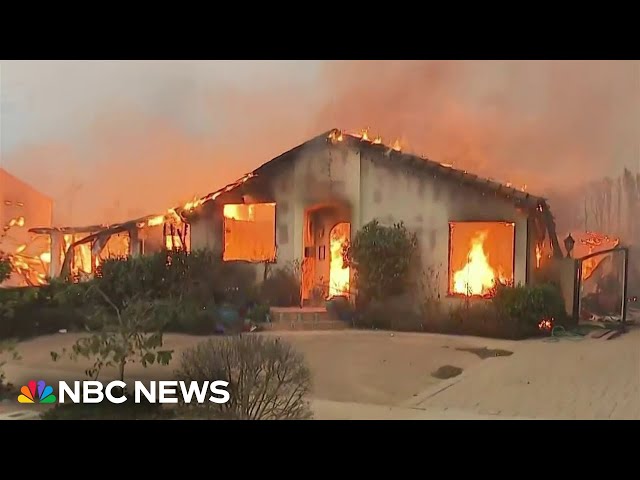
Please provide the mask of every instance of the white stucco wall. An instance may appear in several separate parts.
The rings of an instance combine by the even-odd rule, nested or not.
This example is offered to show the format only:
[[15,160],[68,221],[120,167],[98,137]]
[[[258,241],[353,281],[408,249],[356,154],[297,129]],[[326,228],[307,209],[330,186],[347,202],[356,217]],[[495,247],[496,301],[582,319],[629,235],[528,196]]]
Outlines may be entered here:
[[515,223],[515,258],[514,283],[526,283],[527,257],[527,217],[507,201],[493,195],[480,193],[476,190],[445,179],[435,179],[431,174],[390,164],[387,159],[377,158],[365,151],[361,155],[361,225],[376,218],[381,224],[388,225],[402,221],[408,229],[416,233],[424,270],[433,269],[438,294],[451,302],[459,302],[458,298],[448,296],[449,221],[506,221]]
[[276,222],[277,266],[284,266],[293,262],[302,260],[304,253],[304,232],[305,210],[310,207],[325,204],[332,204],[337,201],[346,203],[350,207],[353,216],[359,223],[360,211],[360,171],[359,152],[335,147],[328,145],[323,148],[312,147],[302,150],[295,161],[291,161],[273,180],[273,189],[276,205]]

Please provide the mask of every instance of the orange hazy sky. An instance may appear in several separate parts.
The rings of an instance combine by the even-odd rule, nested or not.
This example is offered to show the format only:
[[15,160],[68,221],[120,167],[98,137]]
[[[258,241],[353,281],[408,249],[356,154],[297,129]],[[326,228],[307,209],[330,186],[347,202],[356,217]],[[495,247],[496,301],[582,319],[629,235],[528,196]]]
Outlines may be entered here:
[[403,148],[486,176],[527,186],[538,193],[619,172],[625,165],[637,170],[640,163],[640,61],[12,61],[0,63],[0,165],[55,198],[55,223],[89,223],[120,220],[153,213],[215,189],[312,136],[335,127],[353,130],[367,127],[390,143],[401,138]]

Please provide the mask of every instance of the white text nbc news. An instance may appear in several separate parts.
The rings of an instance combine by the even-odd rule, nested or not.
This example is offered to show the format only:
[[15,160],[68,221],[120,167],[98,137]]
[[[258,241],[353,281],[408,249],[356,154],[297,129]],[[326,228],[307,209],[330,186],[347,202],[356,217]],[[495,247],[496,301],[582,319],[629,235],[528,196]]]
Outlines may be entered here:
[[[150,381],[148,389],[141,381],[134,381],[134,403],[140,403],[143,397],[150,403],[169,404],[177,404],[181,395],[183,404],[208,402],[223,404],[229,402],[230,396],[226,389],[228,382],[224,381],[203,382],[165,381]],[[104,385],[99,381],[74,381],[72,388],[66,381],[59,381],[59,403],[80,403],[91,404],[106,401],[116,404],[127,402],[128,397],[123,394],[123,389],[127,386],[125,382],[119,381],[113,381]]]

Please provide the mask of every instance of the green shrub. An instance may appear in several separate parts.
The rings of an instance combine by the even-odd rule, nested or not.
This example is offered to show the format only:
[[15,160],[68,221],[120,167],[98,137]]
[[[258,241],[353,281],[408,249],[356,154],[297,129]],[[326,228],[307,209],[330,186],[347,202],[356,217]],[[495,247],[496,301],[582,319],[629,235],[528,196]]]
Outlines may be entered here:
[[10,277],[12,270],[12,268],[8,258],[6,258],[0,251],[0,285]]
[[118,305],[131,296],[158,299],[177,298],[181,299],[188,298],[204,307],[213,299],[217,303],[228,302],[238,304],[256,298],[255,283],[255,271],[252,266],[241,262],[224,262],[207,249],[188,253],[183,251],[161,252],[151,255],[109,260],[102,265],[99,276],[95,281],[107,295]]
[[94,315],[102,319],[102,327],[98,330],[78,339],[68,352],[65,347],[61,352],[50,352],[53,362],[65,356],[75,360],[82,357],[92,360],[94,364],[84,373],[95,381],[104,367],[114,367],[118,369],[118,380],[124,381],[126,364],[138,362],[145,368],[150,364],[157,363],[166,365],[171,361],[173,350],[160,350],[163,345],[163,317],[157,313],[157,303],[143,299],[132,299],[120,308],[102,291],[94,285],[93,289],[110,307],[97,306]]
[[[100,266],[95,279],[77,284],[54,278],[48,285],[40,287],[0,290],[0,338],[25,338],[54,333],[62,329],[70,331],[88,328],[95,331],[100,330],[113,312],[112,308],[97,291],[101,291],[119,308],[124,308],[133,301],[148,301],[156,304],[155,314],[167,319],[165,330],[195,334],[209,334],[214,333],[217,320],[218,305],[231,304],[238,310],[246,305],[258,303],[258,293],[255,283],[255,267],[242,262],[224,262],[208,250],[188,253],[182,251],[162,252],[151,255],[126,258],[110,259]],[[92,315],[96,308],[106,311],[106,315]]]
[[343,253],[347,264],[355,269],[355,286],[358,292],[358,301],[365,303],[372,300],[380,300],[393,296],[404,294],[410,288],[410,278],[411,264],[417,249],[417,239],[415,234],[409,232],[401,222],[390,227],[380,225],[377,220],[373,220],[359,230],[352,244],[348,245]]
[[264,323],[270,321],[270,306],[267,304],[256,304],[249,308],[247,313],[247,317],[251,322],[258,323]]
[[186,333],[196,335],[209,335],[215,333],[215,329],[216,325],[219,321],[219,317],[216,304],[212,301],[207,304],[203,305],[190,299],[179,302],[171,300],[157,301],[157,314],[163,318],[164,330],[168,332]]
[[0,340],[0,401],[6,396],[14,394],[14,389],[12,384],[6,383],[6,379],[4,369],[4,365],[10,360],[19,360],[20,356],[13,343],[5,340]]
[[224,404],[207,403],[199,405],[184,405],[185,413],[201,417],[219,419],[307,419],[312,416],[306,398],[311,386],[311,374],[301,354],[297,352],[288,344],[278,339],[256,335],[239,335],[206,341],[184,352],[180,367],[176,373],[178,380],[202,382],[216,380],[223,380],[229,382],[227,389],[230,395],[229,401]]
[[431,331],[438,331],[439,333],[460,334],[493,338],[512,339],[523,339],[529,334],[521,329],[521,325],[504,314],[490,301],[475,299],[470,301],[465,301],[449,310],[446,316],[434,317],[427,324],[427,328]]
[[82,309],[70,303],[60,302],[60,298],[53,291],[53,287],[47,286],[45,287],[31,287],[8,289],[0,289],[0,339],[7,339],[11,338],[22,339],[55,333],[62,329],[71,330],[83,329],[86,318]]
[[560,289],[552,283],[531,285],[520,285],[513,287],[500,286],[497,290],[492,302],[501,316],[508,319],[516,325],[519,330],[529,335],[535,334],[539,330],[538,326],[542,320],[553,319],[554,323],[559,324],[566,322],[567,318],[564,302]]
[[301,279],[298,266],[296,264],[275,269],[269,272],[261,287],[260,297],[262,302],[272,306],[281,307],[285,307],[300,306],[301,298]]

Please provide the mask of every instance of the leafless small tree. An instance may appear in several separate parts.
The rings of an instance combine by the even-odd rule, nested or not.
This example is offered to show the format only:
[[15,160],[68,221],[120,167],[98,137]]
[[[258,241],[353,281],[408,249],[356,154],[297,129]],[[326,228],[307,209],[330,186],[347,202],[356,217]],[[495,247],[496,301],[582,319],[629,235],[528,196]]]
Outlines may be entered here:
[[208,340],[184,352],[180,368],[176,373],[179,380],[200,382],[224,380],[229,382],[228,391],[231,399],[225,404],[209,403],[185,407],[208,418],[223,419],[261,420],[274,419],[311,419],[311,413],[306,397],[311,387],[311,375],[302,355],[288,344],[277,339],[254,335],[240,335],[238,336]]

